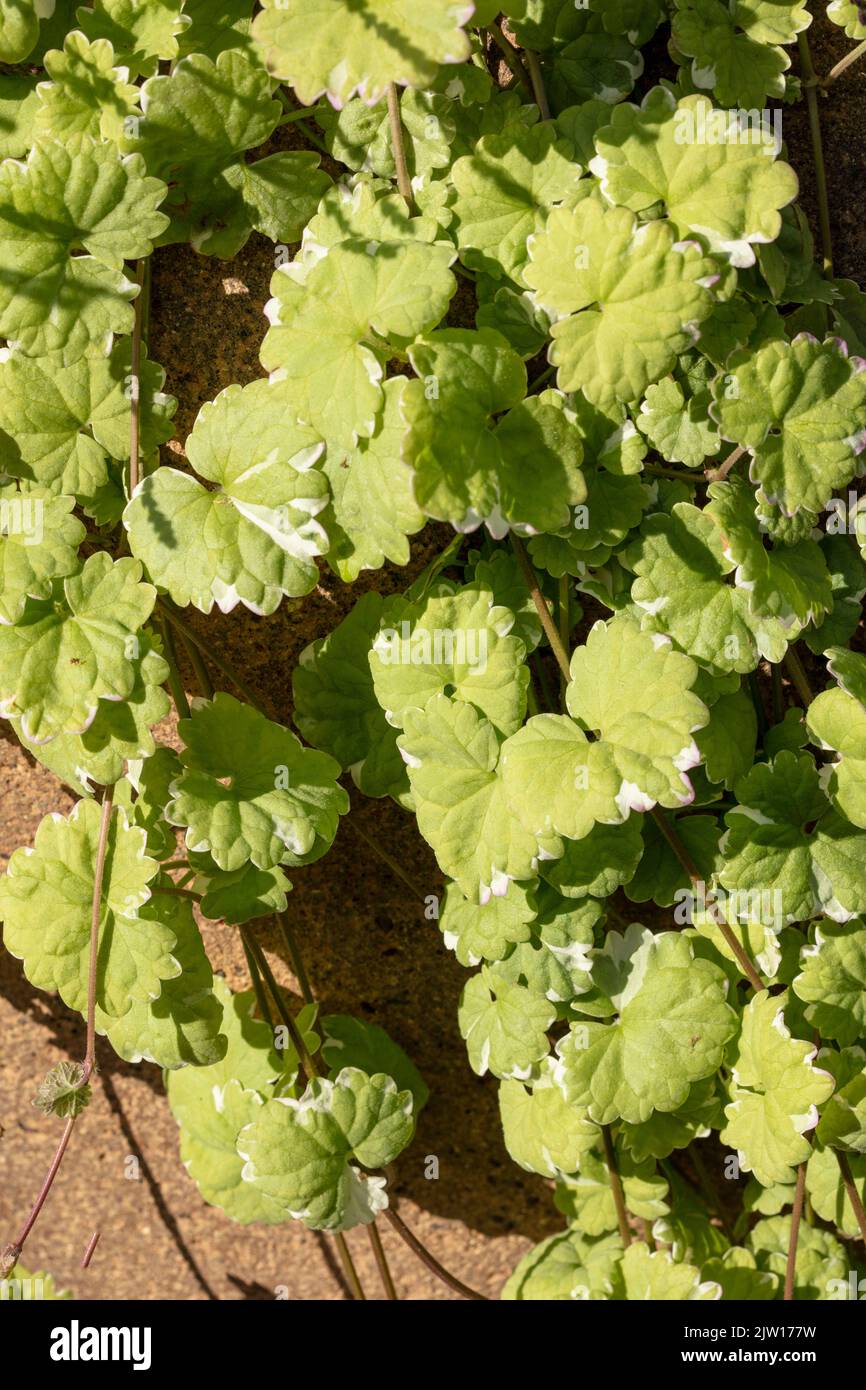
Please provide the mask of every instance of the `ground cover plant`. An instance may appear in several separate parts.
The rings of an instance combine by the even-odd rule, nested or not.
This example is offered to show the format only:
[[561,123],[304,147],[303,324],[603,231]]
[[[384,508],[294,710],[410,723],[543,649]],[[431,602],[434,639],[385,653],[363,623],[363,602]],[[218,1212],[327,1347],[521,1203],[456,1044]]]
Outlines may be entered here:
[[[866,294],[834,273],[819,110],[866,48],[864,8],[835,0],[827,12],[853,42],[848,56],[819,78],[810,56],[808,7],[797,0],[514,0],[502,10],[487,3],[204,0],[0,0],[0,689],[0,709],[25,749],[78,797],[70,815],[49,815],[0,880],[3,943],[31,981],[86,1019],[86,1050],[43,1078],[34,1103],[61,1121],[56,1162],[3,1253],[2,1277],[24,1279],[25,1246],[86,1105],[98,1103],[97,1034],[125,1060],[161,1066],[183,1161],[203,1198],[239,1225],[301,1221],[334,1241],[356,1298],[363,1296],[345,1233],[365,1226],[388,1298],[397,1296],[379,1231],[388,1226],[458,1295],[481,1299],[462,1269],[445,1269],[393,1209],[391,1165],[411,1143],[428,1086],[398,1041],[364,1017],[320,1012],[287,895],[332,845],[353,789],[405,809],[449,882],[425,915],[467,972],[458,1016],[469,1068],[496,1081],[507,1151],[551,1191],[562,1229],[526,1254],[500,1292],[504,1300],[820,1300],[858,1297],[866,1236],[866,682],[861,620],[866,548]],[[155,249],[189,242],[202,256],[232,258],[255,231],[275,243],[259,380],[230,386],[202,408],[179,456],[163,452],[176,406],[147,350],[149,259]],[[442,553],[397,596],[367,591],[291,672],[294,730],[273,720],[187,610],[267,614],[312,592],[325,565],[347,586],[385,565],[408,566],[414,536],[437,525]],[[233,994],[206,957],[201,919],[237,929],[249,964],[250,988]],[[814,168],[794,172],[783,135],[786,109],[808,105]],[[256,925],[277,919],[298,991],[278,986]],[[798,201],[798,172],[817,188],[820,251]],[[192,699],[177,674],[180,645],[197,673]],[[173,705],[179,718],[173,742],[153,737]]]

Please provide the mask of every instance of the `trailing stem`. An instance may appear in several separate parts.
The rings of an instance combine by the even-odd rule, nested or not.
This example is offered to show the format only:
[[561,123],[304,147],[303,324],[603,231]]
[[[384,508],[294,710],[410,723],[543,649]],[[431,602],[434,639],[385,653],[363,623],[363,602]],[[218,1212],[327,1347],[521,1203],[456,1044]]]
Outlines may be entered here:
[[846,1194],[854,1212],[861,1238],[866,1246],[866,1213],[857,1189],[847,1155],[839,1150],[834,1150],[840,1171],[841,1177]]
[[616,1212],[619,1233],[625,1249],[633,1241],[633,1234],[628,1223],[628,1215],[614,1147],[609,1126],[601,1125],[601,1131],[606,1163],[608,1170],[612,1195]]
[[510,538],[522,573],[551,648],[555,656],[566,685],[571,680],[569,657],[540,588],[539,582],[522,540],[511,531]]
[[804,1162],[798,1166],[795,1193],[791,1217],[790,1235],[787,1256],[783,1300],[792,1301],[794,1297],[794,1286],[799,1229],[802,1216],[805,1193],[806,1171],[806,1163]]
[[806,33],[802,31],[798,36],[798,44],[809,122],[815,171],[824,272],[829,276],[833,276],[833,259],[828,190],[818,98],[818,80],[815,73],[810,47]]
[[387,104],[390,126],[392,151],[395,163],[398,189],[411,210],[414,202],[405,149],[404,133],[401,116],[399,93],[396,84],[392,82],[387,87]]
[[382,1214],[404,1242],[412,1250],[425,1266],[433,1272],[440,1280],[467,1300],[488,1301],[487,1297],[464,1283],[446,1269],[421,1242],[392,1207],[387,1207]]
[[835,81],[853,64],[866,53],[866,39],[860,43],[839,61],[835,64],[821,81],[819,85],[824,88],[828,87]]
[[[99,936],[102,912],[102,889],[113,805],[113,788],[107,787],[102,798],[100,823],[97,845],[91,907],[91,925],[89,949],[85,1055],[78,1090],[87,1085],[95,1067],[95,1023]],[[6,1278],[19,1259],[27,1240],[41,1213],[63,1161],[80,1111],[70,1115],[66,1122],[58,1145],[34,1203],[16,1239],[4,1248],[0,1257],[0,1278]],[[98,1231],[92,1243],[94,1249]]]

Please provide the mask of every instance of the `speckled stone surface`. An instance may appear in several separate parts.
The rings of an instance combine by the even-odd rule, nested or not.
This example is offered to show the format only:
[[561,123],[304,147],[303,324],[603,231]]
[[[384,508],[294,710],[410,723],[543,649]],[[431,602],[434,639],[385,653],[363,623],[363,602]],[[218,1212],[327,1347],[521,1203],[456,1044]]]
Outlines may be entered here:
[[[496,1083],[472,1075],[456,1026],[456,1005],[464,973],[441,944],[438,931],[406,886],[366,850],[353,825],[380,841],[424,894],[438,894],[442,879],[411,818],[391,803],[355,798],[332,851],[317,864],[296,873],[289,908],[323,1009],[351,1011],[382,1024],[419,1064],[432,1093],[414,1144],[396,1165],[395,1186],[403,1216],[444,1263],[485,1293],[495,1296],[522,1251],[560,1225],[546,1184],[516,1168],[505,1154],[498,1121]],[[342,1299],[347,1297],[332,1244],[294,1223],[278,1228],[238,1228],[203,1203],[179,1161],[176,1133],[156,1067],[126,1066],[102,1045],[100,1083],[27,1251],[27,1266],[48,1269],[81,1299]],[[263,374],[257,361],[274,248],[256,236],[230,264],[207,259],[185,248],[164,249],[154,257],[149,351],[168,372],[167,389],[180,400],[170,453],[182,461],[182,446],[200,405],[233,381],[247,382]],[[55,1145],[60,1124],[35,1112],[30,1102],[41,1077],[58,1060],[83,1054],[83,1023],[54,1000],[29,988],[16,961],[0,951],[0,1241],[8,1240],[28,1209]],[[304,645],[331,630],[366,586],[390,593],[406,586],[407,573],[388,568],[348,588],[324,570],[317,591],[264,620],[239,612],[206,620],[207,639],[236,666],[274,717],[291,721],[291,671]],[[866,63],[849,72],[822,104],[838,273],[866,282],[863,124]],[[72,803],[51,775],[30,761],[0,725],[0,861],[31,840],[42,815]],[[454,1297],[385,1228],[383,1236],[401,1296],[418,1300]],[[816,226],[806,109],[785,108],[783,125],[790,158],[801,175],[804,205]],[[211,959],[237,989],[247,978],[237,933],[212,925],[204,930]],[[820,21],[811,33],[817,69],[825,72],[850,46],[842,34]],[[369,1297],[381,1297],[366,1232],[348,1237]],[[448,533],[430,527],[414,545],[411,576],[444,545]],[[293,986],[278,939],[263,928],[260,937],[281,980]],[[90,1235],[98,1227],[102,1238],[89,1272],[77,1268]],[[439,1159],[439,1179],[425,1178],[428,1155]],[[466,322],[465,286],[451,317]]]

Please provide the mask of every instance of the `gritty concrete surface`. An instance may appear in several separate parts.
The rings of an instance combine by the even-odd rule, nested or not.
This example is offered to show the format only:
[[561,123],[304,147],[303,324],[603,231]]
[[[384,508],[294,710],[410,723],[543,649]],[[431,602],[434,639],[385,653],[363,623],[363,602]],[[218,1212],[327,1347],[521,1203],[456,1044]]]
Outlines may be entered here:
[[[417,1062],[432,1092],[416,1140],[396,1164],[395,1189],[403,1216],[447,1266],[484,1292],[494,1296],[524,1249],[561,1225],[546,1184],[515,1167],[503,1150],[494,1081],[472,1076],[456,1026],[457,999],[465,974],[441,944],[438,931],[406,886],[365,849],[353,826],[373,837],[396,859],[422,894],[440,892],[441,875],[409,816],[392,804],[355,797],[332,850],[321,862],[295,873],[289,909],[323,1009],[349,1011],[383,1025]],[[332,1243],[293,1223],[277,1228],[238,1228],[203,1202],[180,1164],[176,1133],[156,1067],[125,1065],[103,1044],[95,1100],[78,1125],[69,1155],[27,1249],[27,1266],[48,1269],[81,1299],[342,1299],[347,1297]],[[262,376],[257,359],[274,250],[264,239],[255,238],[232,263],[209,260],[185,248],[165,249],[154,257],[149,353],[168,370],[167,389],[180,400],[169,456],[177,462],[199,406],[228,384]],[[30,1104],[39,1080],[60,1059],[83,1055],[83,1023],[53,999],[29,987],[18,963],[0,951],[0,1241],[11,1238],[34,1196],[57,1141],[60,1122],[41,1116]],[[324,570],[316,592],[264,619],[244,613],[191,620],[238,669],[275,717],[291,722],[291,671],[304,645],[331,630],[367,586],[390,593],[406,586],[407,572],[388,568],[348,588]],[[863,105],[866,65],[860,64],[822,102],[838,273],[866,282],[866,219],[863,215]],[[0,862],[32,839],[42,815],[73,804],[51,774],[32,764],[4,725],[0,745]],[[382,1234],[402,1297],[420,1300],[453,1297],[386,1228]],[[784,116],[789,156],[802,177],[804,205],[816,227],[806,109],[789,109]],[[237,990],[248,982],[236,931],[209,925],[204,931],[212,962]],[[822,21],[811,31],[817,69],[823,72],[850,47],[845,37]],[[348,1238],[369,1297],[380,1296],[366,1232]],[[441,528],[428,528],[414,544],[410,578],[439,550],[447,537]],[[294,987],[277,939],[263,926],[258,933],[281,980]],[[94,1229],[102,1236],[90,1270],[77,1268]],[[468,321],[463,286],[452,321]],[[428,1155],[439,1161],[439,1179],[425,1179]]]

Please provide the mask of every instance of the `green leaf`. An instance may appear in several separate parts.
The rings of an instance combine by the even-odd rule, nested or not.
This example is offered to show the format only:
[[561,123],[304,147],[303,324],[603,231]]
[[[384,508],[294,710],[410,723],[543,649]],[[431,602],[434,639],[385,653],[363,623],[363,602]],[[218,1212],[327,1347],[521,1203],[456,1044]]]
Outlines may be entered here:
[[692,1085],[686,1100],[676,1111],[667,1113],[656,1111],[643,1123],[636,1125],[623,1123],[620,1131],[622,1143],[639,1164],[647,1158],[663,1159],[676,1149],[685,1148],[694,1140],[708,1136],[713,1128],[719,1128],[722,1121],[722,1110],[716,1091],[716,1077],[711,1077]]
[[806,1016],[823,1038],[835,1039],[843,1048],[866,1034],[866,925],[859,919],[842,924],[823,922],[815,928],[813,943],[803,948],[800,959],[802,971],[793,982],[794,993],[807,1004]]
[[75,500],[67,496],[54,496],[46,489],[37,487],[23,488],[14,483],[0,484],[0,623],[13,624],[21,618],[28,598],[44,599],[50,595],[53,580],[70,576],[78,567],[78,548],[86,533],[83,524],[71,515]]
[[191,850],[208,850],[220,868],[230,872],[251,861],[257,868],[268,869],[280,864],[301,864],[319,857],[333,841],[340,815],[349,810],[348,796],[336,781],[340,768],[328,755],[304,748],[293,733],[222,691],[211,700],[198,702],[190,719],[181,720],[178,729],[185,746],[180,758],[185,771],[172,787],[172,799],[164,812],[170,823],[187,827],[186,843]]
[[834,804],[846,818],[861,828],[866,828],[866,709],[858,698],[841,688],[822,691],[810,705],[806,713],[806,723],[811,741],[821,748],[836,751],[836,761],[827,765],[825,787]]
[[730,790],[738,779],[746,774],[754,762],[757,734],[757,716],[753,701],[745,690],[738,689],[728,694],[723,694],[711,705],[709,723],[695,734],[696,740],[708,778],[715,783],[722,783]]
[[526,1254],[516,1267],[502,1291],[501,1298],[506,1301],[538,1301],[605,1300],[613,1295],[613,1290],[619,1283],[618,1268],[622,1255],[622,1243],[618,1234],[606,1235],[594,1240],[572,1228],[547,1238]]
[[287,904],[287,894],[292,885],[279,868],[259,869],[250,863],[229,872],[218,868],[209,855],[190,853],[190,863],[196,867],[195,891],[202,893],[201,910],[206,917],[233,925],[240,925],[257,917],[268,916],[284,911]]
[[[100,492],[111,479],[109,457],[121,461],[129,459],[132,382],[129,340],[121,340],[109,355],[85,356],[67,365],[50,356],[34,359],[14,351],[0,363],[0,460],[7,472],[55,492],[74,495],[87,509],[94,510]],[[142,450],[148,455],[171,436],[175,400],[161,391],[166,375],[161,367],[142,356],[139,368],[139,437]]]
[[459,961],[465,966],[475,966],[483,960],[503,960],[513,944],[530,940],[532,933],[530,925],[536,918],[536,906],[530,889],[518,883],[510,882],[505,896],[491,898],[484,904],[477,904],[466,897],[454,883],[446,887],[439,918],[439,927],[446,945],[455,952]]
[[597,156],[589,166],[601,181],[601,191],[609,201],[639,214],[660,201],[679,235],[696,234],[705,238],[711,250],[726,257],[734,267],[754,265],[754,244],[775,241],[781,229],[780,209],[797,197],[798,183],[792,167],[772,157],[778,153],[772,131],[759,120],[749,121],[753,113],[730,113],[717,110],[706,96],[692,95],[678,101],[667,87],[657,86],[646,95],[640,108],[626,102],[612,109],[611,123],[596,133]]
[[[18,719],[14,721],[20,742],[34,757],[81,796],[91,795],[92,784],[115,785],[124,775],[128,760],[151,759],[156,747],[151,728],[169,713],[171,701],[163,686],[168,677],[168,666],[150,637],[143,632],[138,639],[138,654],[134,659],[134,682],[130,693],[122,699],[101,698],[92,721],[83,733],[60,733],[43,744],[27,738]],[[136,801],[133,817],[140,823]]]
[[719,0],[677,0],[672,26],[672,40],[678,52],[693,58],[690,77],[697,87],[712,89],[721,105],[750,109],[763,107],[767,96],[781,99],[785,91],[784,74],[790,66],[790,59],[781,47],[757,41],[739,29],[740,20],[737,7],[732,7]]
[[820,1121],[815,1133],[816,1141],[820,1145],[862,1154],[866,1152],[866,1054],[861,1046],[853,1046],[837,1052],[825,1047],[819,1050],[818,1059],[821,1066],[833,1074],[836,1084],[836,1091],[823,1108]]
[[494,1076],[522,1081],[530,1077],[536,1064],[549,1055],[547,1031],[556,1017],[556,1009],[549,1001],[533,994],[523,986],[505,980],[489,967],[485,966],[464,986],[458,1011],[458,1019],[461,1035],[466,1042],[470,1064],[476,1075],[483,1076],[489,1070]]
[[409,1091],[412,1095],[415,1114],[421,1112],[429,1097],[429,1091],[420,1073],[402,1048],[392,1040],[384,1029],[373,1023],[345,1015],[325,1015],[320,1021],[323,1036],[322,1056],[331,1073],[332,1081],[346,1067],[357,1068],[371,1076],[377,1073],[383,1073],[392,1078],[400,1092]]
[[8,75],[4,73],[0,77],[0,158],[19,158],[25,156],[34,142],[34,125],[36,112],[39,106],[39,100],[36,89],[38,78],[19,75]]
[[16,63],[27,57],[36,44],[39,37],[40,7],[36,0],[0,0],[0,19],[2,23],[0,30],[0,61],[7,63]]
[[397,731],[388,723],[375,695],[369,659],[374,639],[380,628],[384,600],[377,593],[367,592],[357,602],[346,618],[323,639],[317,639],[302,651],[292,676],[295,723],[307,742],[336,759],[343,771],[350,771],[355,785],[366,795],[404,797],[408,791],[407,771],[396,745]]
[[380,629],[372,644],[369,661],[376,697],[390,724],[404,727],[407,710],[424,709],[435,694],[446,693],[456,701],[471,704],[501,732],[507,734],[520,727],[525,711],[529,672],[524,663],[525,647],[519,639],[510,635],[514,622],[513,613],[495,604],[491,591],[476,581],[453,592],[433,592],[414,604],[398,596],[384,601]]
[[[680,903],[691,888],[689,877],[655,820],[643,819],[642,834],[645,848],[640,865],[625,889],[626,896],[633,902],[645,902],[651,899],[660,907],[668,907],[675,903]],[[676,834],[701,872],[702,881],[709,882],[718,859],[720,831],[716,819],[710,815],[691,815],[676,820]]]
[[330,541],[327,561],[343,581],[353,582],[363,570],[381,568],[386,561],[405,566],[411,557],[408,537],[421,529],[427,520],[413,497],[411,472],[402,461],[401,449],[404,432],[401,405],[408,379],[398,376],[383,383],[384,405],[373,437],[359,440],[353,450],[329,449],[322,466],[331,488],[332,499],[321,519]]
[[106,40],[113,46],[116,62],[128,68],[131,77],[148,76],[155,71],[159,60],[174,61],[179,55],[179,39],[187,30],[191,22],[190,15],[180,12],[184,9],[183,0],[148,0],[143,4],[138,0],[93,0],[91,8],[78,8],[77,15],[79,26],[91,41]]
[[497,769],[500,748],[495,728],[471,705],[436,694],[423,711],[409,708],[404,715],[404,732],[398,739],[416,802],[419,829],[432,848],[443,873],[456,880],[466,896],[483,903],[506,892],[509,879],[527,880],[535,877],[538,853],[542,850],[556,858],[560,845],[550,836],[540,842],[524,830],[511,813]]
[[700,397],[691,397],[687,402],[681,385],[671,378],[648,387],[636,424],[663,457],[670,462],[679,462],[693,468],[701,467],[704,459],[718,453],[720,446],[719,437],[705,410],[705,404]]
[[819,784],[818,774],[809,755],[782,750],[770,765],[758,764],[735,787],[739,805],[725,816],[729,829],[724,848],[725,864],[718,877],[723,887],[732,891],[740,920],[777,924],[808,919],[821,911],[842,923],[866,908],[866,896],[855,864],[866,844],[863,834],[831,811]]
[[378,1169],[393,1161],[412,1139],[414,1128],[412,1092],[398,1090],[394,1080],[380,1073],[369,1076],[355,1067],[345,1067],[334,1080],[313,1079],[300,1099],[283,1098],[268,1100],[238,1137],[238,1149],[245,1162],[242,1179],[313,1230],[339,1231],[370,1222],[389,1204],[383,1176],[363,1179],[356,1164]]
[[759,483],[768,500],[779,504],[787,514],[804,508],[819,513],[838,490],[846,486],[858,470],[857,457],[866,444],[862,422],[866,399],[866,371],[858,358],[849,359],[841,343],[828,339],[823,345],[807,334],[799,334],[792,343],[776,339],[751,352],[735,355],[728,364],[728,387],[719,386],[712,411],[724,438],[748,448],[752,456],[751,479]]
[[786,629],[778,618],[759,616],[751,611],[749,593],[725,582],[736,563],[726,554],[723,534],[710,513],[685,502],[676,502],[670,514],[657,512],[646,518],[640,533],[622,557],[624,562],[636,575],[631,597],[642,613],[642,625],[647,632],[664,634],[714,675],[755,670],[761,656],[778,663],[796,630]]
[[[552,833],[580,840],[597,822],[622,823],[631,810],[647,811],[658,803],[678,807],[694,799],[686,771],[701,758],[691,733],[707,720],[707,709],[690,688],[698,673],[694,664],[669,648],[659,647],[630,620],[619,618],[593,625],[585,645],[573,653],[566,702],[575,721],[559,715],[536,715],[502,747],[502,774],[506,795],[525,828],[538,835]],[[596,736],[590,743],[583,729]]]
[[832,0],[827,9],[827,16],[833,23],[842,27],[849,38],[860,40],[866,39],[866,25],[861,6],[856,0]]
[[47,1073],[38,1086],[32,1105],[45,1114],[55,1114],[62,1118],[76,1117],[83,1112],[89,1103],[92,1095],[91,1086],[84,1081],[84,1065],[79,1062],[62,1061]]
[[61,733],[83,733],[93,723],[100,699],[123,700],[132,694],[136,681],[137,633],[150,616],[156,596],[152,586],[140,582],[142,566],[130,557],[113,562],[105,551],[91,555],[78,574],[56,583],[50,599],[29,599],[16,627],[0,627],[0,710],[5,717],[20,716],[23,735],[34,742],[46,742]]
[[[812,1205],[818,1216],[832,1223],[836,1230],[855,1239],[859,1236],[859,1224],[840,1170],[836,1153],[827,1149],[821,1150],[815,1149],[807,1162],[806,1187]],[[851,1175],[861,1206],[866,1192],[866,1157],[850,1153],[848,1160]]]
[[151,886],[155,896],[139,909],[139,920],[145,924],[152,924],[155,931],[170,929],[176,938],[171,953],[179,968],[176,977],[164,979],[158,999],[133,999],[127,1011],[117,1019],[97,1008],[97,1031],[106,1033],[115,1051],[127,1062],[149,1061],[163,1068],[174,1069],[187,1066],[206,1067],[222,1059],[226,1051],[226,1038],[221,1032],[223,1008],[213,989],[213,972],[188,900],[160,893],[158,883]]
[[640,815],[632,814],[622,825],[610,826],[598,822],[580,841],[566,841],[563,856],[540,867],[544,879],[566,897],[578,899],[590,894],[598,898],[608,897],[632,878],[643,851]]
[[[579,469],[583,453],[574,418],[563,398],[550,390],[524,401],[527,375],[521,358],[495,330],[445,329],[410,348],[410,359],[419,379],[409,383],[403,397],[403,415],[408,428],[404,441],[404,456],[413,468],[415,497],[422,510],[434,518],[450,521],[458,531],[472,531],[484,522],[494,538],[503,537],[511,527],[524,533],[552,529],[569,522],[571,504],[584,500],[586,492]],[[495,428],[492,417],[502,415]]]
[[233,995],[220,977],[215,977],[215,993],[223,1008],[223,1028],[229,1045],[224,1058],[207,1067],[190,1067],[166,1073],[165,1082],[170,1108],[180,1128],[180,1152],[184,1164],[206,1202],[221,1207],[230,1218],[242,1224],[261,1222],[273,1224],[286,1219],[281,1207],[240,1179],[244,1162],[237,1153],[237,1136],[263,1106],[263,1094],[283,1068],[269,1027],[253,1018],[254,998],[252,990]]
[[719,276],[714,262],[693,243],[677,243],[675,231],[664,220],[645,224],[638,233],[636,218],[626,208],[605,208],[597,197],[589,197],[572,209],[553,210],[543,231],[531,238],[524,278],[534,294],[535,303],[553,318],[551,361],[559,368],[557,381],[562,390],[581,389],[590,402],[605,409],[615,403],[640,400],[649,385],[670,370],[677,356],[694,342],[699,322],[710,315],[714,303],[708,287]]
[[699,762],[699,752],[691,735],[707,723],[707,708],[691,688],[699,675],[695,664],[673,650],[655,642],[630,621],[616,618],[593,626],[584,646],[577,648],[571,659],[571,681],[565,694],[571,715],[594,733],[609,753],[622,780],[619,794],[620,802],[634,809],[647,810],[649,800],[673,807],[691,802],[694,793],[685,772]]
[[52,49],[45,55],[44,66],[50,81],[40,82],[38,89],[40,104],[35,116],[34,129],[38,138],[53,137],[63,140],[82,134],[101,140],[119,141],[125,131],[127,121],[137,110],[138,89],[127,81],[128,71],[115,65],[115,55],[111,43],[101,38],[91,44],[82,32],[74,31],[67,35],[62,49]]
[[727,1043],[736,1031],[736,1015],[725,999],[728,986],[722,971],[708,961],[694,956],[692,944],[674,931],[654,934],[634,923],[624,935],[609,931],[603,949],[596,954],[592,969],[593,982],[610,999],[615,1011],[614,1023],[578,1022],[556,1047],[561,1059],[557,1078],[570,1104],[586,1105],[590,1119],[607,1124],[620,1117],[633,1125],[646,1121],[654,1110],[676,1111],[685,1103],[691,1085],[718,1070]]
[[[273,97],[273,84],[260,65],[235,48],[221,52],[215,60],[198,51],[182,58],[169,73],[150,77],[141,90],[143,116],[126,145],[142,154],[149,170],[171,186],[163,209],[172,217],[171,240],[190,239],[196,250],[228,257],[238,253],[255,225],[273,224],[275,194],[267,186],[268,172],[305,172],[309,186],[304,202],[311,214],[318,196],[329,183],[310,167],[318,162],[298,154],[277,156],[278,162],[259,171],[244,162],[244,152],[265,142],[279,123],[282,107]],[[287,218],[287,229],[299,233],[304,222],[287,205],[283,213]],[[286,192],[296,197],[296,181],[291,181]]]
[[192,21],[190,26],[180,37],[179,44],[182,57],[192,53],[202,53],[215,60],[225,49],[240,49],[251,54],[253,50],[250,34],[253,4],[251,0],[221,0],[219,7],[215,7],[211,0],[184,0],[183,12]]
[[538,997],[556,1004],[574,1004],[575,999],[586,995],[593,988],[589,973],[597,928],[604,916],[601,904],[591,899],[575,904],[562,897],[546,884],[538,892],[538,915],[532,927],[530,941],[518,943],[495,968],[496,975],[510,982],[526,986]]
[[634,1243],[626,1250],[622,1264],[622,1271],[625,1281],[626,1299],[632,1301],[713,1301],[721,1298],[721,1287],[712,1281],[702,1280],[700,1271],[693,1265],[686,1263],[674,1263],[670,1252],[661,1250],[650,1252],[643,1243]]
[[[4,943],[11,954],[23,960],[25,975],[36,988],[57,991],[69,1008],[84,1013],[87,1002],[93,887],[101,811],[94,801],[79,801],[67,819],[55,814],[41,821],[32,849],[18,849],[11,857],[7,874],[0,884],[0,910],[4,923]],[[129,825],[123,810],[116,809],[111,818],[101,900],[99,963],[96,984],[96,1004],[101,1027],[107,1028],[138,1004],[158,999],[164,983],[179,975],[181,968],[173,953],[177,938],[171,926],[152,917],[145,921],[140,911],[150,896],[149,885],[159,866],[145,854],[145,832]]]
[[[556,1204],[579,1229],[589,1236],[597,1236],[617,1229],[618,1221],[607,1163],[598,1152],[588,1152],[580,1158],[579,1172],[559,1183],[555,1196]],[[619,1153],[617,1158],[627,1209],[633,1215],[651,1221],[665,1216],[670,1209],[666,1201],[668,1186],[666,1179],[657,1173],[655,1163],[650,1161],[637,1165],[628,1153]]]
[[734,586],[749,592],[751,613],[758,617],[779,619],[786,627],[798,628],[820,621],[833,605],[831,581],[822,550],[812,539],[805,539],[767,549],[755,510],[753,490],[744,479],[735,478],[725,482],[711,484],[707,492],[711,500],[705,511],[719,524],[725,555],[736,563]]
[[461,25],[469,21],[472,11],[468,5],[456,5],[449,0],[385,0],[374,8],[367,3],[350,10],[336,0],[293,0],[287,4],[266,0],[254,23],[252,33],[270,73],[293,86],[302,105],[311,105],[324,93],[338,109],[356,93],[370,105],[381,99],[389,83],[429,88],[436,76],[438,64],[463,63],[470,55],[470,43]]
[[499,278],[504,275],[520,283],[521,268],[526,261],[528,238],[541,230],[550,209],[568,201],[583,170],[571,161],[569,143],[557,137],[556,128],[550,123],[543,123],[517,131],[483,137],[473,154],[457,160],[450,171],[455,193],[452,205],[457,240],[466,264]]
[[298,241],[325,191],[331,186],[329,176],[318,168],[320,158],[314,151],[279,151],[253,163],[241,163],[231,166],[231,181],[234,185],[239,178],[240,193],[251,227],[278,243],[290,243]]
[[764,1186],[793,1181],[797,1165],[809,1158],[810,1144],[804,1135],[818,1123],[818,1106],[831,1096],[835,1082],[830,1074],[813,1066],[816,1049],[810,1043],[792,1038],[783,1016],[788,992],[773,996],[763,990],[747,1003],[732,1065],[731,1103],[725,1107],[727,1122],[720,1140],[738,1151],[741,1169],[752,1172]]
[[542,1063],[540,1076],[528,1086],[519,1080],[503,1080],[499,1090],[499,1105],[506,1147],[513,1160],[524,1169],[548,1178],[576,1172],[583,1162],[583,1158],[598,1140],[598,1130],[580,1108],[567,1105],[553,1077],[554,1060],[550,1057]]
[[456,285],[449,268],[456,254],[450,246],[412,241],[342,240],[308,270],[301,287],[290,273],[292,265],[278,271],[271,282],[273,297],[266,310],[271,325],[261,348],[261,361],[277,380],[289,382],[297,415],[335,446],[351,449],[358,439],[373,436],[383,404],[383,361],[391,357],[395,349],[435,326],[444,314]]
[[[849,1264],[845,1247],[828,1231],[803,1223],[800,1228],[796,1252],[793,1297],[798,1300],[823,1300],[847,1297]],[[781,1283],[785,1280],[787,1260],[791,1242],[791,1216],[779,1216],[760,1221],[750,1232],[749,1241],[760,1268],[776,1275]]]
[[[7,160],[0,165],[0,255],[6,268],[0,292],[0,334],[13,339],[50,321],[62,346],[69,338],[88,292],[88,276],[99,284],[100,297],[117,311],[117,301],[129,298],[129,283],[122,274],[123,261],[150,255],[154,241],[167,224],[166,216],[156,210],[167,190],[161,180],[145,176],[144,162],[139,155],[121,157],[113,145],[82,137],[68,146],[52,140],[34,146],[25,164]],[[71,253],[84,249],[99,265],[77,266]]]
[[245,386],[231,385],[201,409],[186,446],[190,464],[209,487],[188,474],[164,466],[143,478],[124,514],[132,552],[141,559],[154,583],[183,607],[190,603],[208,613],[215,603],[225,613],[240,604],[259,614],[273,613],[285,595],[307,594],[319,580],[316,558],[328,548],[327,536],[317,517],[327,504],[327,481],[314,466],[324,448],[320,437],[298,422],[294,406],[283,388],[260,380]]

